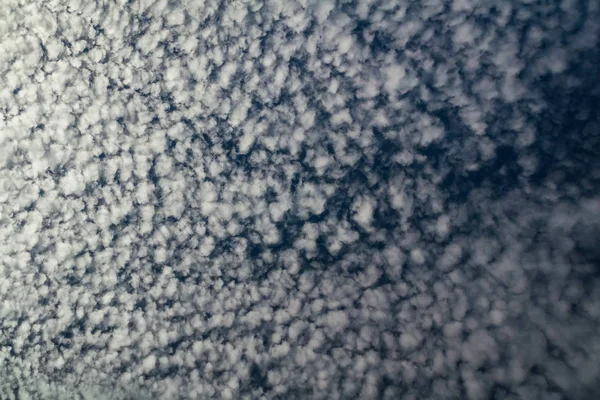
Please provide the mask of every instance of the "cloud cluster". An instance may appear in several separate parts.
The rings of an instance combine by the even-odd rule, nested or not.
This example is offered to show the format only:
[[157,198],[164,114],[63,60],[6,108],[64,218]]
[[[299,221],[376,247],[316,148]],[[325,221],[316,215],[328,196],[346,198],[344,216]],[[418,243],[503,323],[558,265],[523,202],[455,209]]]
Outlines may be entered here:
[[7,0],[0,7],[0,230],[0,398],[316,398],[414,399],[583,398],[600,390],[600,245],[600,118],[599,51],[600,7],[596,1],[507,1],[497,4],[475,0],[430,1],[202,0],[33,1]]

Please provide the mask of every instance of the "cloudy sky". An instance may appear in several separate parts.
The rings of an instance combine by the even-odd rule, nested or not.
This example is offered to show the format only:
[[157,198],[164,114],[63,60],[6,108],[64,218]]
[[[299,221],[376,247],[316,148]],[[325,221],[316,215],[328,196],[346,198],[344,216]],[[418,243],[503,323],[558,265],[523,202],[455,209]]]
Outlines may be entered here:
[[592,399],[600,390],[600,4],[599,0],[422,0],[95,0],[0,0],[0,399],[35,399]]

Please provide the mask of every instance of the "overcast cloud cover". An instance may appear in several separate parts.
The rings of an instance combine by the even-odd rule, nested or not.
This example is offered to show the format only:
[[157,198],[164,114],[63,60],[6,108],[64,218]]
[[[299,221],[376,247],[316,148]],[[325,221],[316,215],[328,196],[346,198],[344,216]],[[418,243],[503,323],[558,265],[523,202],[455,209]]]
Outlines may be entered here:
[[600,2],[596,0],[421,0],[229,0],[0,0],[0,399],[203,399],[595,399],[600,390]]

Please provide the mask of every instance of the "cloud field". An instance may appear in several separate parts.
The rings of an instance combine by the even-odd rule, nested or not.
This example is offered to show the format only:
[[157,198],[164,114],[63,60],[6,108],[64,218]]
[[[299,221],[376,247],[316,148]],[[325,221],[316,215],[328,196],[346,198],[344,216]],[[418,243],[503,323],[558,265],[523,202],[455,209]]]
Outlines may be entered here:
[[519,1],[445,0],[181,0],[1,0],[0,5],[0,399],[593,399],[600,391],[600,2],[593,0]]

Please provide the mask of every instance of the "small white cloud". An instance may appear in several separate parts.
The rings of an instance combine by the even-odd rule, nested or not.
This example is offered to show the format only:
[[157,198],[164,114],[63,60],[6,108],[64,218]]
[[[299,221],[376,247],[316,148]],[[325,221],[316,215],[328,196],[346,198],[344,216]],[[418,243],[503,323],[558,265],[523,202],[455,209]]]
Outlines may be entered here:
[[326,1],[320,1],[315,4],[317,4],[315,8],[315,16],[318,22],[322,23],[327,20],[327,19],[334,8],[335,6],[333,1],[329,0],[324,0]]
[[142,365],[144,372],[148,373],[155,369],[156,365],[156,356],[152,354],[149,354],[143,361]]
[[418,248],[413,248],[410,253],[410,257],[413,262],[418,265],[420,265],[424,264],[426,259],[423,250]]
[[373,216],[374,211],[376,207],[376,203],[375,200],[369,197],[356,198],[354,202],[352,208],[355,213],[353,216],[354,221],[355,221],[365,229],[370,229],[372,224]]
[[410,333],[402,333],[400,336],[400,345],[404,351],[412,351],[416,349],[419,345],[420,343],[419,338],[414,335]]
[[334,332],[340,332],[344,331],[347,327],[349,323],[349,319],[347,315],[344,311],[330,311],[325,318],[326,323],[329,329]]

